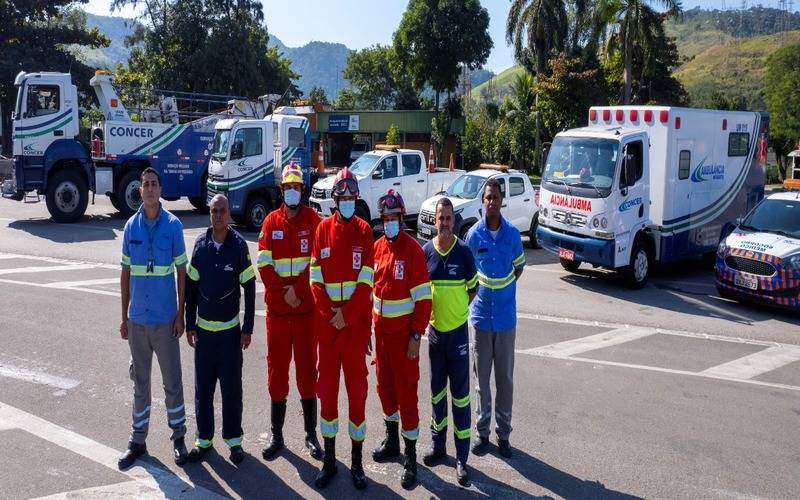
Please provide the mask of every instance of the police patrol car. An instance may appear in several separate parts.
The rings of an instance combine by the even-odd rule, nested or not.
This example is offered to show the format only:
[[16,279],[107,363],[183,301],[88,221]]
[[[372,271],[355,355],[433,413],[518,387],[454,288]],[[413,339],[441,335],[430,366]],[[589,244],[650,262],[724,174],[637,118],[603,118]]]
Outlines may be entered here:
[[739,219],[731,232],[720,240],[716,260],[716,286],[721,296],[738,300],[759,302],[800,311],[800,191],[788,191],[770,195],[759,203],[745,218]]

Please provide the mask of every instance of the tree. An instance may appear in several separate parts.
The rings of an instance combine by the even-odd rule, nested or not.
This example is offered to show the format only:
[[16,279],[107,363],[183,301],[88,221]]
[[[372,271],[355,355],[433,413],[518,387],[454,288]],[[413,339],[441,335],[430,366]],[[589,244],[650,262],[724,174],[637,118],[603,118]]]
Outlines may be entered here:
[[513,45],[516,59],[530,72],[537,75],[547,73],[547,62],[552,51],[560,52],[564,50],[569,35],[569,21],[566,3],[562,0],[513,0],[506,22],[506,40],[509,45]]
[[[623,104],[630,104],[633,78],[633,61],[636,49],[643,50],[645,61],[650,59],[656,55],[657,40],[664,38],[662,15],[649,6],[649,0],[598,0],[595,12],[595,35],[607,41],[607,55],[619,51],[623,66]],[[665,16],[677,16],[681,11],[680,0],[656,0],[654,3],[666,8]]]
[[456,88],[463,67],[473,70],[481,67],[487,60],[493,44],[488,32],[489,14],[478,0],[410,0],[398,29],[394,34],[393,45],[400,71],[408,74],[415,88],[420,91],[426,84],[434,91],[434,116],[432,123],[433,138],[439,145],[438,157],[441,163],[443,142],[438,142],[449,135],[453,115],[448,114],[460,108],[449,102],[443,117],[440,111],[441,93],[450,93]]
[[356,95],[359,106],[368,109],[419,109],[419,93],[414,89],[410,79],[399,70],[395,53],[392,47],[376,45],[357,51],[352,51],[348,57],[347,62],[343,75],[350,83]]
[[289,99],[299,97],[300,93],[293,81],[297,76],[290,68],[290,62],[279,54],[276,48],[268,46],[269,36],[263,21],[263,9],[259,2],[252,0],[114,0],[114,7],[132,5],[144,7],[142,19],[147,28],[142,33],[143,47],[132,50],[129,62],[129,79],[147,87],[166,88],[182,91],[214,93],[252,97],[273,93],[284,95]]
[[[95,48],[107,46],[110,41],[95,28],[87,31],[85,14],[72,6],[87,1],[63,0],[0,0],[0,76],[0,107],[3,111],[3,130],[11,131],[10,114],[15,105],[16,90],[13,85],[14,76],[21,71],[48,71],[71,72],[74,82],[82,92],[90,91],[88,82],[94,70],[80,62],[68,46],[74,44],[84,47]],[[9,134],[5,139],[11,139]]]
[[313,103],[329,104],[329,100],[324,89],[317,86],[313,86],[309,92],[308,99]]
[[800,43],[779,49],[768,58],[764,92],[768,111],[770,115],[770,138],[777,157],[782,178],[786,179],[786,156],[800,137],[800,87],[798,83],[800,79]]
[[511,157],[513,166],[526,170],[532,161],[531,154],[535,152],[535,145],[536,139],[534,126],[536,115],[535,101],[536,97],[535,82],[534,77],[526,72],[516,77],[510,88],[511,92],[503,104],[503,114],[509,126]]
[[392,123],[390,125],[386,135],[386,144],[397,145],[401,144],[401,136],[399,128],[396,124]]
[[339,110],[354,110],[358,109],[358,97],[353,89],[349,88],[345,88],[340,91],[335,103],[334,107]]

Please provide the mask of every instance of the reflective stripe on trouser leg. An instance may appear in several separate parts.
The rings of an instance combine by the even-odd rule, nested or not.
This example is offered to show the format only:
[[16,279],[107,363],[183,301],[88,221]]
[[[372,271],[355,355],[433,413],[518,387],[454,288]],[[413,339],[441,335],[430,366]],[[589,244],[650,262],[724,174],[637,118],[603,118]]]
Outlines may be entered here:
[[217,353],[218,361],[217,375],[219,380],[222,403],[222,436],[228,446],[241,445],[243,436],[242,421],[243,406],[242,375],[243,354],[241,347],[241,334],[238,326],[228,331],[215,333],[220,339],[220,346]]
[[165,393],[165,401],[169,426],[172,430],[171,439],[173,440],[184,437],[186,433],[185,414],[179,340],[173,336],[173,321],[152,328],[151,344],[157,357],[162,377]]
[[315,327],[320,334],[319,353],[319,365],[317,387],[320,403],[320,430],[323,437],[335,437],[338,427],[338,398],[341,362],[336,344],[333,340],[332,326],[323,321],[318,321],[319,316],[315,315]]
[[465,463],[468,457],[471,421],[469,382],[469,337],[467,323],[449,333],[447,357],[448,374],[450,382],[450,390],[452,401],[453,423],[457,459]]
[[389,340],[382,332],[376,331],[375,348],[376,360],[375,365],[376,369],[377,389],[383,412],[385,421],[399,422],[400,418],[398,399],[395,387],[395,375],[391,361],[391,356]]
[[367,340],[370,334],[370,324],[357,324],[350,327],[350,342],[343,346],[341,352],[342,368],[348,399],[348,415],[350,423],[350,436],[353,441],[363,441],[366,435],[365,409],[368,387],[368,371],[366,363],[366,354]]
[[152,351],[150,347],[147,327],[128,322],[128,340],[131,356],[129,368],[129,375],[133,383],[132,419],[130,441],[139,444],[145,443],[148,434],[151,406],[151,383]]
[[349,432],[350,438],[354,441],[363,441],[366,436],[366,421],[363,421],[359,424],[349,421]]
[[475,378],[477,400],[476,405],[476,433],[482,437],[488,437],[490,433],[492,410],[491,374],[494,354],[494,334],[474,328],[473,361],[473,370]]
[[431,326],[428,330],[429,338],[429,355],[431,374],[431,380],[430,384],[432,397],[431,401],[432,405],[431,431],[434,448],[445,448],[448,423],[447,396],[447,380],[446,335],[435,331]]

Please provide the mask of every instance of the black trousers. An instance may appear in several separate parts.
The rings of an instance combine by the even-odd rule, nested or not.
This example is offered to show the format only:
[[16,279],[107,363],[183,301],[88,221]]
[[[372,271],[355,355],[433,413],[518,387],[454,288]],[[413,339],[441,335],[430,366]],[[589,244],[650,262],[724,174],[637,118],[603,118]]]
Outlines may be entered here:
[[242,396],[242,367],[243,363],[240,328],[236,327],[225,331],[212,332],[197,328],[198,339],[195,348],[195,408],[198,432],[195,445],[199,447],[209,447],[214,436],[215,428],[213,403],[217,381],[219,381],[222,399],[223,428],[222,437],[228,446],[241,445],[243,436],[241,424],[243,407]]

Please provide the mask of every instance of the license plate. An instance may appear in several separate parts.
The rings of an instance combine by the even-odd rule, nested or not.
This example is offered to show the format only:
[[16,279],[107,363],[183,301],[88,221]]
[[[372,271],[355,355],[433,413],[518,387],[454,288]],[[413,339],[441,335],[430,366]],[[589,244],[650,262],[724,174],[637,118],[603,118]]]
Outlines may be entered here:
[[431,236],[432,232],[431,229],[426,227],[420,226],[419,228],[419,232],[424,235],[427,236]]
[[570,261],[574,261],[575,259],[575,254],[573,250],[565,249],[560,247],[559,252],[559,258]]
[[757,277],[745,274],[734,275],[734,285],[738,286],[752,290],[758,290],[758,279]]

